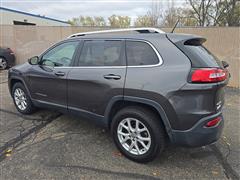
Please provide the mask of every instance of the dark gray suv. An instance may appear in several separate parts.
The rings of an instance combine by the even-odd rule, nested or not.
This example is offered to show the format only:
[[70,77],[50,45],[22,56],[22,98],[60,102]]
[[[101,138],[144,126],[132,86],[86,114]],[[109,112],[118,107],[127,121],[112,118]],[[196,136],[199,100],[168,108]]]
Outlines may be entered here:
[[31,58],[28,63],[16,66],[9,70],[9,88],[15,104],[18,111],[24,114],[29,114],[35,111],[36,107],[49,108],[66,113],[71,113],[85,117],[98,123],[110,129],[116,145],[123,154],[130,159],[139,162],[145,162],[153,160],[165,148],[167,141],[178,145],[195,147],[210,144],[218,140],[221,134],[224,122],[221,110],[224,102],[224,87],[228,82],[229,74],[226,68],[228,66],[226,62],[221,62],[202,45],[205,41],[204,38],[192,35],[165,33],[155,28],[133,28],[135,29],[115,30],[75,34],[51,47],[38,57]]

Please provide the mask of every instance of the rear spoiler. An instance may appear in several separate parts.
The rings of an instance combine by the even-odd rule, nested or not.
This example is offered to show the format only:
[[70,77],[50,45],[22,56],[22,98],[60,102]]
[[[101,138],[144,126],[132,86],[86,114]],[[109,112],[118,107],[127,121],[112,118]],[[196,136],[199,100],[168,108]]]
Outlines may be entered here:
[[191,35],[185,34],[175,34],[169,33],[165,35],[167,36],[167,38],[172,42],[175,44],[179,44],[188,45],[198,46],[202,44],[206,41],[206,39],[200,36]]

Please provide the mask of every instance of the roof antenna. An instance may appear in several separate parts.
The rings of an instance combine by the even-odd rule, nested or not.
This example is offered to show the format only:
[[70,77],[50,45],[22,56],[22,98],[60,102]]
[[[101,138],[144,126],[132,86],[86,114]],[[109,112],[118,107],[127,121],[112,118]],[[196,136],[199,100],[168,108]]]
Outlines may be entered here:
[[180,18],[179,16],[171,32],[172,33],[173,33],[178,24],[180,20]]

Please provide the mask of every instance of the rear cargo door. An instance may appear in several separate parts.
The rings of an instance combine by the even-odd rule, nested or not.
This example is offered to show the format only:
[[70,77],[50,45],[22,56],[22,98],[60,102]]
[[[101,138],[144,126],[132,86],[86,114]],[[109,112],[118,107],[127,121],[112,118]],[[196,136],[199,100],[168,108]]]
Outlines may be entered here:
[[[207,96],[203,96],[202,100],[207,102],[209,100],[209,104],[213,104],[212,111],[216,112],[220,111],[224,102],[224,91],[223,87],[226,85],[228,77],[228,71],[224,67],[222,62],[202,44],[207,40],[201,37],[189,35],[173,34],[168,34],[167,36],[171,42],[175,44],[189,59],[191,63],[192,69],[189,75],[188,82],[193,83],[191,84],[196,84],[196,90],[194,91],[199,91],[199,94],[203,94],[204,92],[208,92],[213,95],[211,95],[211,99],[207,98]],[[205,86],[205,89],[202,87]]]

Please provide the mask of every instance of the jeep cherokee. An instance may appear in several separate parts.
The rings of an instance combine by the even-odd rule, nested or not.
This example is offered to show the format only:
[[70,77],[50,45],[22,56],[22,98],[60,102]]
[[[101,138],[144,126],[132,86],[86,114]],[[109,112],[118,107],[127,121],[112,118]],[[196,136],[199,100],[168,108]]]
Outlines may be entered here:
[[36,107],[49,108],[65,113],[72,113],[97,122],[110,130],[116,145],[127,158],[139,162],[147,162],[153,160],[165,147],[167,142],[183,146],[197,147],[213,143],[219,139],[224,123],[222,112],[224,100],[224,87],[228,82],[229,74],[226,68],[228,66],[226,62],[221,62],[202,45],[207,39],[193,35],[166,33],[154,28],[132,28],[134,29],[110,30],[75,34],[51,47],[42,54],[29,59],[28,63],[16,66],[9,70],[9,89],[18,112],[25,114],[33,113]]

